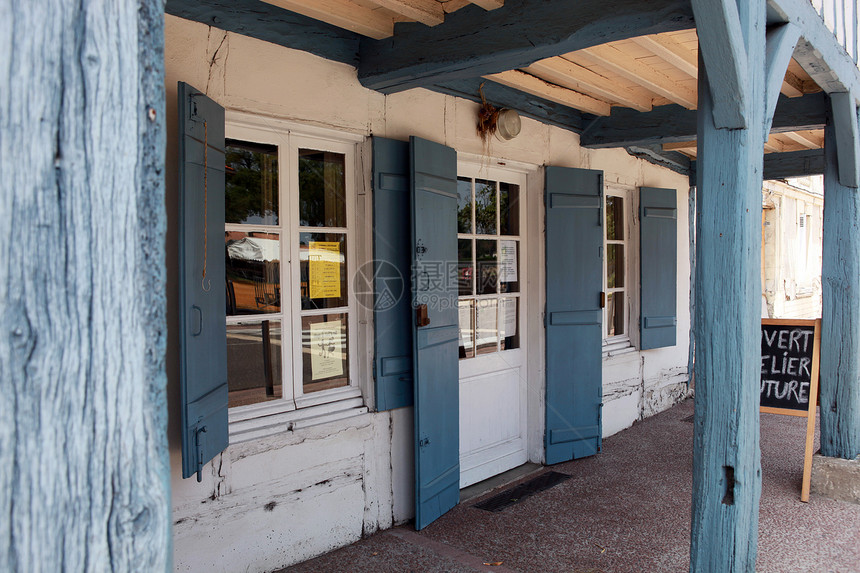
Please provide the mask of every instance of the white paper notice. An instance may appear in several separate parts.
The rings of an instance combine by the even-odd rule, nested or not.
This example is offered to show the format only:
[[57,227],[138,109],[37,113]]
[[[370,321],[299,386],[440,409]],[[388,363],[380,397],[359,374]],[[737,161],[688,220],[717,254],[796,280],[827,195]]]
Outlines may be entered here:
[[511,240],[502,240],[500,243],[500,282],[518,282],[517,257],[517,241]]
[[500,325],[500,336],[503,338],[516,335],[517,331],[517,298],[506,298],[500,300],[500,315],[499,319]]
[[319,380],[336,376],[343,375],[343,346],[344,342],[342,338],[342,320],[314,323],[310,324],[311,366],[312,380]]

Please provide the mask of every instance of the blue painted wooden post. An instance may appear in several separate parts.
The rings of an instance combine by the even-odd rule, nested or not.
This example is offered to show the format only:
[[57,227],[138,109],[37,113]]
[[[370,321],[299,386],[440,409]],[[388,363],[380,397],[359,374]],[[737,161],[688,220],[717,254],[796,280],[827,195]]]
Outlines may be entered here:
[[690,571],[725,572],[755,571],[761,479],[759,444],[758,378],[760,367],[760,274],[761,196],[765,111],[765,3],[742,1],[737,5],[747,64],[741,87],[746,91],[744,111],[746,129],[719,129],[715,127],[712,93],[721,86],[709,86],[710,69],[701,63],[699,67],[697,243],[695,340],[696,376],[693,494]]
[[163,0],[4,2],[0,22],[0,90],[3,102],[0,114],[0,213],[5,221],[0,244],[0,454],[0,571],[168,571],[171,567],[169,462],[168,458],[165,354],[166,342],[164,158],[165,138]]
[[860,195],[859,190],[840,183],[837,157],[835,128],[832,124],[825,128],[824,218],[823,225],[822,301],[823,305],[820,374],[820,403],[821,453],[826,456],[852,459],[860,455],[860,298]]

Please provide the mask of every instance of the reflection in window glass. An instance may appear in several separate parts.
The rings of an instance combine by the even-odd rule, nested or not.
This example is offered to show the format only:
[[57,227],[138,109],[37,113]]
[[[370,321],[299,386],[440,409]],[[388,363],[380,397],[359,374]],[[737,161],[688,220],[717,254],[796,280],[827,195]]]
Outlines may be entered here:
[[624,286],[624,246],[620,244],[607,244],[606,249],[607,257],[606,261],[607,271],[607,288],[620,288]]
[[280,312],[281,306],[280,262],[280,242],[278,234],[258,232],[225,231],[226,265],[227,315],[273,313]]
[[346,235],[341,233],[300,233],[300,243],[299,247],[300,269],[301,307],[304,310],[344,307],[348,304],[347,287]]
[[348,356],[348,321],[345,313],[309,316],[302,316],[301,323],[303,389],[305,393],[313,392],[345,386],[349,385]]
[[277,146],[237,141],[227,139],[225,151],[225,223],[272,225],[278,225],[278,167]]
[[624,240],[624,235],[623,198],[615,196],[606,196],[606,236],[607,240]]
[[459,329],[459,358],[470,358],[475,355],[474,340],[475,319],[474,308],[474,300],[459,300],[458,305]]
[[346,228],[345,177],[345,159],[342,154],[302,149],[299,152],[299,220],[300,226]]
[[458,233],[468,234],[472,233],[472,183],[470,178],[458,178],[457,188],[458,192]]
[[496,234],[496,218],[497,214],[496,203],[496,183],[492,181],[475,180],[475,234],[493,235]]
[[257,403],[280,398],[282,394],[281,333],[281,321],[266,321],[254,323],[227,324],[227,357],[228,407],[234,407]]
[[607,297],[607,318],[608,336],[612,336],[624,334],[624,314],[623,303],[624,299],[623,292],[610,293]]
[[519,235],[519,187],[516,185],[500,182],[499,187],[500,232],[501,235]]
[[499,336],[502,350],[519,348],[519,332],[517,327],[519,319],[519,298],[514,298],[500,298],[498,308]]
[[497,312],[498,301],[495,299],[482,299],[477,301],[476,312],[476,328],[475,333],[476,351],[477,355],[492,353],[497,351],[498,335]]
[[471,295],[473,291],[474,278],[472,252],[472,239],[458,239],[458,293],[460,296],[467,295]]
[[497,254],[497,241],[493,240],[476,240],[477,294],[491,294],[497,292],[498,273]]

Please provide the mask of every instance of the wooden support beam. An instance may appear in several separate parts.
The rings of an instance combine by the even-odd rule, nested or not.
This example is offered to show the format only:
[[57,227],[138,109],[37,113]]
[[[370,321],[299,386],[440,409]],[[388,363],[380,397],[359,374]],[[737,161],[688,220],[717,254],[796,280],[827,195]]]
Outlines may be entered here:
[[396,13],[429,26],[435,26],[442,23],[445,18],[443,5],[436,0],[374,0],[375,3]]
[[[764,2],[738,2],[738,43],[731,49],[742,51],[749,64],[738,68],[738,79],[746,96],[738,122],[746,128],[728,129],[718,119],[717,101],[726,102],[735,86],[730,83],[716,85],[726,78],[724,73],[712,78],[713,65],[699,66],[696,274],[695,311],[695,379],[696,385],[690,566],[690,573],[720,572],[739,573],[755,571],[758,533],[758,516],[761,487],[759,423],[761,259],[761,199],[765,113],[765,6]],[[697,20],[701,34],[705,22]]]
[[652,109],[651,98],[646,95],[637,94],[598,74],[586,68],[573,63],[561,57],[554,57],[534,63],[525,70],[530,73],[552,83],[588,94],[601,99],[612,102],[641,111],[648,111]]
[[856,189],[842,184],[839,163],[838,139],[834,122],[825,129],[824,217],[823,221],[822,286],[822,334],[820,360],[820,445],[823,456],[854,459],[860,454],[860,388],[857,381],[860,377],[860,353],[856,352],[860,344],[860,302],[857,295],[860,290],[860,235],[856,232],[860,224],[860,195]]
[[485,76],[490,80],[527,93],[586,112],[601,116],[608,116],[610,112],[610,105],[604,101],[598,100],[587,95],[549,83],[537,77],[518,70],[511,70],[502,73]]
[[[0,200],[7,228],[0,238],[0,374],[4,386],[0,398],[0,497],[2,501],[0,569],[14,571],[166,571],[171,569],[170,461],[168,452],[165,355],[167,345],[165,159],[164,9],[162,0],[105,3],[92,1],[4,3],[0,80],[4,108],[0,118],[0,169],[6,182]],[[36,229],[37,240],[23,240]]]
[[466,99],[480,103],[481,99],[478,88],[483,85],[483,92],[488,102],[498,107],[503,107],[517,110],[521,115],[535,119],[544,123],[556,126],[573,131],[582,131],[582,116],[580,112],[565,105],[560,104],[538,97],[489,81],[485,81],[479,78],[473,78],[446,82],[429,88],[434,91]]
[[314,19],[255,0],[168,0],[165,9],[166,13],[286,47],[309,52],[321,57],[355,66],[359,63],[359,51],[360,35]]
[[786,71],[797,43],[800,36],[800,29],[790,23],[772,26],[766,33],[766,60],[765,95],[766,99],[765,136],[770,132],[770,126],[782,87],[785,82]]
[[685,73],[692,78],[696,78],[698,73],[698,59],[696,53],[678,42],[670,36],[665,35],[656,35],[635,37],[631,39],[636,44],[652,52],[660,58]]
[[[630,109],[614,107],[609,117],[595,118],[585,126],[581,138],[581,144],[588,148],[622,147],[677,141],[688,141],[696,138],[696,111],[688,110],[676,105],[657,106],[650,112],[638,112]],[[829,105],[826,95],[822,93],[816,93],[797,98],[780,97],[774,116],[771,129],[772,134],[788,131],[811,130],[823,129],[826,120],[825,115]]]
[[860,167],[858,163],[860,159],[860,145],[858,138],[857,108],[854,95],[850,93],[830,93],[833,122],[833,130],[835,138],[838,161],[839,181],[842,186],[855,188],[860,187]]
[[261,0],[261,1],[314,19],[319,20],[374,39],[381,39],[389,37],[394,34],[394,19],[384,13],[355,3],[350,0]]
[[689,109],[696,109],[697,101],[695,91],[678,83],[659,71],[645,64],[611,45],[600,45],[565,55],[566,59],[583,66],[597,64],[655,93]]
[[717,128],[737,129],[746,127],[744,110],[748,97],[747,92],[749,87],[744,80],[747,76],[748,56],[743,48],[744,40],[736,0],[691,0],[695,17],[699,39],[700,56],[708,70],[712,88],[716,88],[713,93],[715,124]]
[[[824,149],[816,149],[790,152],[765,154],[763,164],[763,180],[770,180],[785,179],[795,177],[803,177],[813,175],[820,175],[824,173]],[[690,170],[690,185],[696,185],[696,178],[697,162],[692,160]]]
[[453,79],[471,78],[529,66],[533,62],[595,45],[636,36],[693,28],[693,20],[689,0],[614,0],[611,11],[607,9],[605,0],[579,0],[575,2],[547,2],[543,0],[519,0],[492,11],[481,13],[465,8],[447,15],[444,23],[430,29],[413,23],[399,23],[395,37],[379,41],[363,40],[358,77],[365,87],[388,93],[437,84]]

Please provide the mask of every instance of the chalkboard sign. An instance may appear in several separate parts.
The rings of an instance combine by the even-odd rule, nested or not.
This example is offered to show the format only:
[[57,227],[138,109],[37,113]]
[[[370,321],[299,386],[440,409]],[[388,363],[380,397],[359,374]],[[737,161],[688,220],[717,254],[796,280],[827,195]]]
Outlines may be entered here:
[[814,369],[817,378],[817,364],[816,321],[766,319],[762,321],[761,352],[761,374],[760,405],[767,408],[797,411],[805,417],[810,407],[810,395]]
[[821,320],[781,319],[762,319],[761,335],[761,370],[760,411],[766,413],[783,414],[808,418],[801,497],[801,501],[808,502],[810,485],[818,390]]

